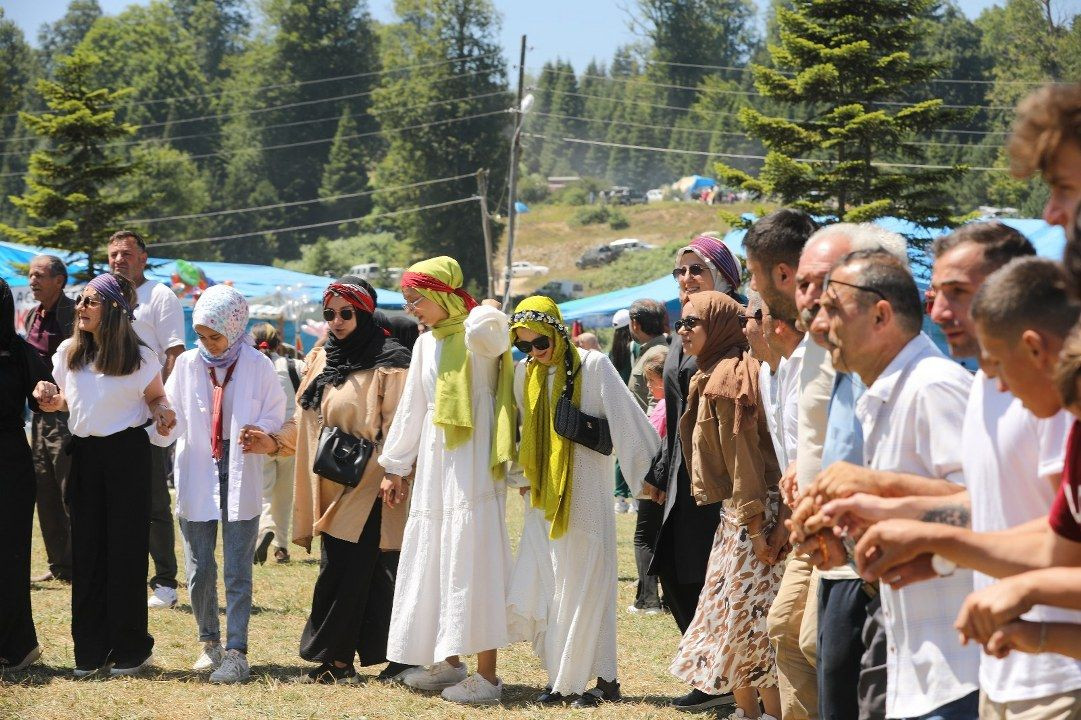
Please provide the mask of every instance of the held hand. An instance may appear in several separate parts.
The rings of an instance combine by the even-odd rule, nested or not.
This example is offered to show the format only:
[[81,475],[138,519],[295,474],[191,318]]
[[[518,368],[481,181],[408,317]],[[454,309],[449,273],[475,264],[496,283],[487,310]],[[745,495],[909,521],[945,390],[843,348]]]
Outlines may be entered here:
[[54,383],[46,381],[39,381],[36,386],[32,394],[41,411],[46,412],[55,412],[59,410],[62,405],[63,401],[58,388]]
[[829,501],[821,509],[817,516],[823,526],[835,526],[848,536],[859,537],[874,523],[893,517],[896,500],[863,493],[857,493],[850,496]]
[[927,547],[930,536],[944,526],[907,519],[889,519],[877,523],[867,530],[857,544],[855,553],[858,571],[865,581],[871,582],[890,576],[893,569],[922,555],[929,554]]
[[891,568],[888,574],[883,577],[883,581],[893,589],[898,590],[910,585],[939,577],[931,563],[932,553],[924,553],[911,560]]
[[387,507],[392,508],[396,506],[405,500],[408,492],[408,488],[401,476],[387,473],[382,482],[380,488],[380,493]]
[[643,492],[648,499],[662,506],[665,504],[666,496],[666,492],[652,485],[648,483],[643,483]]
[[787,512],[787,507],[782,505],[780,515],[771,528],[766,537],[770,560],[769,564],[775,564],[785,557],[790,547],[789,542],[789,532],[784,523],[784,516]]
[[795,507],[798,501],[799,496],[796,479],[796,464],[793,460],[786,468],[779,481],[779,486],[783,502],[790,507]]
[[157,433],[163,437],[168,437],[172,430],[176,425],[176,415],[174,410],[163,403],[159,403],[153,407],[153,418],[156,428]]
[[827,529],[809,536],[800,544],[795,547],[796,553],[807,557],[808,561],[820,570],[827,570],[845,565],[846,559],[846,553],[843,543],[831,530]]
[[992,585],[972,593],[966,598],[956,619],[955,626],[959,631],[962,643],[972,640],[981,644],[987,644],[996,630],[1018,618],[1032,607],[1033,603],[1028,600],[1028,581],[1024,574],[1003,579]]
[[245,454],[263,454],[270,455],[275,453],[278,448],[278,444],[275,439],[256,426],[252,425],[247,425],[242,428],[240,436],[240,444]]
[[874,470],[843,461],[839,461],[832,464],[818,475],[814,484],[814,488],[819,504],[824,504],[829,501],[838,498],[847,497],[856,493],[865,493],[873,495],[884,495],[878,475]]
[[813,535],[816,531],[806,527],[807,521],[817,513],[818,509],[815,503],[814,496],[809,495],[801,498],[791,512],[791,517],[785,525],[793,532],[790,540],[793,545],[802,544],[809,535]]
[[994,632],[984,648],[988,654],[1001,659],[1007,656],[1013,650],[1028,653],[1035,653],[1041,650],[1041,637],[1046,631],[1042,623],[1026,621],[1015,621],[1005,625]]

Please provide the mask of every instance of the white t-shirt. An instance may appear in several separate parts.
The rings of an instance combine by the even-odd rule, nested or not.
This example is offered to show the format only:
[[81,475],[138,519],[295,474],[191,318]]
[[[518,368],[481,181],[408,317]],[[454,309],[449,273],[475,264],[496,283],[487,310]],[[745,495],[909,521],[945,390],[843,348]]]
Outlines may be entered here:
[[[907,473],[964,484],[960,438],[972,381],[970,373],[942,354],[928,337],[921,332],[902,349],[856,402],[856,414],[863,430],[865,464],[875,469]],[[884,584],[880,587],[887,644],[886,718],[909,718],[923,715],[978,690],[979,648],[973,644],[961,646],[953,625],[957,611],[973,587],[972,572],[959,569],[954,574],[895,590]]]
[[[973,384],[962,433],[962,459],[966,484],[970,492],[973,530],[979,532],[1001,531],[1048,515],[1062,471],[1066,438],[1071,425],[1071,416],[1064,410],[1051,418],[1037,420],[1012,393],[998,391],[997,382],[979,371]],[[980,685],[992,701],[1002,703],[1032,700],[1081,688],[1081,662],[1052,653],[1034,654],[1013,652],[1001,661],[983,653],[980,666]],[[1035,621],[1081,623],[1081,612],[1038,606],[1022,617]],[[974,585],[977,590],[991,585],[996,579],[980,573],[974,573]]]
[[806,346],[807,337],[802,341],[778,370],[775,380],[778,386],[775,412],[777,417],[778,437],[782,443],[783,461],[779,467],[782,472],[795,460],[797,451],[799,410],[800,382]]
[[[759,379],[762,408],[766,417],[767,425],[778,462],[783,466],[783,445],[778,430],[777,404],[778,400],[778,384],[776,375],[768,363],[763,361],[760,365]],[[778,373],[785,363],[785,359],[781,358],[778,363]]]
[[125,376],[107,376],[88,366],[74,372],[67,370],[67,358],[74,342],[70,338],[61,343],[54,356],[53,376],[58,387],[63,391],[69,411],[68,427],[72,435],[80,437],[105,437],[130,428],[143,425],[150,416],[144,396],[145,389],[161,370],[161,365],[150,348],[140,347],[142,362],[137,371]]
[[133,326],[140,339],[153,350],[161,365],[165,365],[167,349],[178,346],[183,347],[185,337],[184,314],[180,301],[168,287],[158,281],[146,280],[137,289],[137,305],[135,309]]

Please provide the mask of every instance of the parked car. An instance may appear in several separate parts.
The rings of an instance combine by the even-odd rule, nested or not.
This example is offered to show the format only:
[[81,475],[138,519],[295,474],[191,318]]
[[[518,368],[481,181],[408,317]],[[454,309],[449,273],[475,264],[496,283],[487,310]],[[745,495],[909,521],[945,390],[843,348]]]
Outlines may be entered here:
[[614,186],[602,192],[602,201],[609,204],[622,205],[627,205],[644,204],[648,201],[645,194],[625,186]]
[[536,294],[548,297],[558,303],[581,297],[584,292],[584,286],[580,283],[563,280],[555,280],[547,283],[536,290]]
[[363,263],[352,266],[349,270],[349,275],[354,275],[369,281],[379,279],[381,275],[381,269],[378,263]]
[[621,248],[608,245],[602,245],[589,250],[580,257],[576,262],[576,266],[580,269],[599,266],[610,263],[621,255],[623,251]]
[[625,238],[609,242],[609,247],[617,248],[629,252],[655,249],[656,245],[648,244],[636,239],[629,238]]
[[[512,277],[537,277],[547,275],[549,271],[549,267],[540,265],[527,261],[516,261],[511,264]],[[506,267],[504,266],[503,274],[506,275]]]
[[651,189],[646,192],[646,199],[647,203],[652,203],[659,202],[664,200],[665,192],[663,189],[656,188],[658,189]]

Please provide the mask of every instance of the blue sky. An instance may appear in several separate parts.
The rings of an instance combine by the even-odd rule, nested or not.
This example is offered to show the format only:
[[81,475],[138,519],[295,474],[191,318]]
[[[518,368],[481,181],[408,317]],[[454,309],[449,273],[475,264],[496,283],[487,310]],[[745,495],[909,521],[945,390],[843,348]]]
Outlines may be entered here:
[[[626,12],[620,7],[633,6],[633,0],[493,0],[503,17],[502,42],[509,59],[517,57],[521,34],[527,34],[530,48],[526,67],[530,69],[558,56],[570,60],[577,71],[582,70],[592,57],[607,61],[619,45],[634,41],[635,37],[628,27]],[[36,43],[37,30],[42,23],[56,20],[64,14],[68,0],[0,0],[4,13],[21,27],[31,43]],[[393,19],[392,0],[368,0],[371,11],[378,20]],[[960,0],[961,8],[971,17],[995,2],[991,0]],[[131,0],[98,0],[107,14],[114,14],[131,4]],[[1053,7],[1060,12],[1077,13],[1081,8],[1081,0],[1056,0]]]

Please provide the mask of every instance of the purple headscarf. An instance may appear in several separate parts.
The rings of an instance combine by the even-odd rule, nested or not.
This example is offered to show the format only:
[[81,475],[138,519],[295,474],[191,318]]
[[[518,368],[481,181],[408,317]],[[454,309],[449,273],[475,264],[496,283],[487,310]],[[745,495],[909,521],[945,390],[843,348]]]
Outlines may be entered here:
[[694,252],[704,260],[709,268],[713,277],[715,287],[719,290],[722,288],[722,279],[728,286],[728,291],[737,291],[741,283],[740,266],[734,255],[722,241],[709,235],[699,235],[689,245],[682,248],[676,253],[676,265],[686,252]]
[[113,274],[105,273],[95,277],[87,283],[87,287],[96,291],[104,300],[111,301],[114,307],[118,307],[123,310],[129,321],[133,321],[133,309],[125,298],[121,285]]

